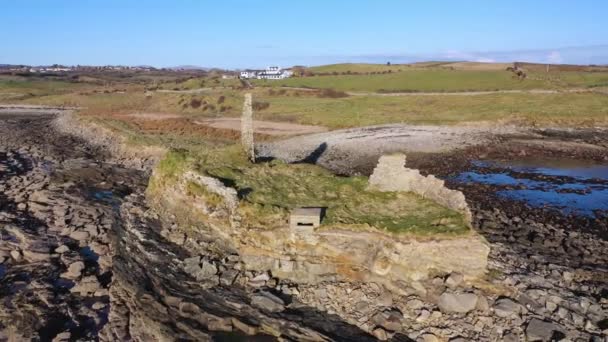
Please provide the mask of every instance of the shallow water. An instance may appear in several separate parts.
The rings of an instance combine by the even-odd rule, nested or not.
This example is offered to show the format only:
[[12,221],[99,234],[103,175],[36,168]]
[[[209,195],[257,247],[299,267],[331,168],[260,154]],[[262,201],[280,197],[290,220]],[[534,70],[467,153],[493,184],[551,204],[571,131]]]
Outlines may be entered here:
[[462,173],[451,180],[463,183],[478,183],[496,186],[496,194],[501,197],[525,202],[531,206],[557,209],[565,214],[580,215],[592,217],[597,217],[599,212],[608,210],[608,165],[596,164],[583,161],[556,159],[524,159],[512,161],[477,161],[473,163],[473,169]]

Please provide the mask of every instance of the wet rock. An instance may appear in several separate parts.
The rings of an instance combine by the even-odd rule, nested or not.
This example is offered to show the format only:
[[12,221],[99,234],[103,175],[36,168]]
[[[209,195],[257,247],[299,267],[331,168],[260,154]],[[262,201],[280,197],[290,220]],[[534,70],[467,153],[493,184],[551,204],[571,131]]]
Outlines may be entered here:
[[279,312],[284,310],[285,306],[283,300],[269,292],[263,291],[253,296],[252,295],[251,305],[266,311],[273,312]]
[[453,312],[460,313],[466,313],[475,309],[478,300],[478,296],[472,293],[452,293],[444,292],[439,299],[438,306],[441,311],[445,313],[449,313]]
[[58,247],[54,250],[56,252],[54,253],[62,254],[68,252],[70,250],[68,246],[64,245],[62,245]]
[[29,262],[37,262],[48,261],[51,257],[49,253],[47,252],[39,252],[28,250],[24,250],[22,251],[23,257],[24,259]]
[[96,302],[92,305],[92,309],[97,310],[99,310],[107,306],[105,305],[107,304],[105,304],[101,302]]
[[92,275],[92,276],[83,277],[74,287],[70,289],[71,292],[80,294],[83,296],[93,294],[101,288],[96,276]]
[[72,334],[68,331],[67,331],[57,334],[52,340],[52,342],[66,342],[70,341],[71,335]]
[[77,241],[85,241],[89,239],[90,235],[88,232],[84,231],[74,231],[69,234],[69,237]]
[[62,279],[63,278],[70,279],[76,279],[80,277],[82,272],[85,268],[85,264],[81,261],[77,261],[69,265],[67,272],[61,274]]

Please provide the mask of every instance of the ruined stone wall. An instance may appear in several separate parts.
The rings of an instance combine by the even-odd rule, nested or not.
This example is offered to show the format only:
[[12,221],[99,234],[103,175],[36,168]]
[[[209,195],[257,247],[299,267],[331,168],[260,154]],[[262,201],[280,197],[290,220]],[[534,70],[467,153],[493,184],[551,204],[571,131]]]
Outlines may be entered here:
[[376,167],[369,179],[369,187],[375,190],[391,192],[396,191],[413,192],[425,198],[432,200],[445,207],[462,213],[465,217],[468,224],[471,225],[471,212],[466,202],[464,194],[460,191],[448,189],[445,185],[443,180],[437,179],[434,175],[422,176],[418,170],[406,168],[406,156],[403,154],[394,154],[381,156]]

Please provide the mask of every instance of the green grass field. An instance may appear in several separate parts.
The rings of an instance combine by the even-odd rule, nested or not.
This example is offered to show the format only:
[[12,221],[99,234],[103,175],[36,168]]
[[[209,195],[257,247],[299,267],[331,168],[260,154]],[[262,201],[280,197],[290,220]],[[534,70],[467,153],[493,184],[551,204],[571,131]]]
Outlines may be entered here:
[[412,67],[407,64],[393,64],[389,65],[383,64],[359,63],[343,63],[339,64],[333,64],[311,67],[305,69],[314,73],[335,73],[333,72],[342,73],[349,72],[356,73],[379,72],[389,71],[396,72],[410,68]]
[[259,86],[279,86],[326,89],[360,92],[453,92],[476,91],[515,90],[548,89],[556,89],[576,87],[588,87],[603,86],[608,84],[608,72],[587,73],[583,72],[535,73],[528,75],[528,79],[522,80],[515,79],[510,72],[491,70],[452,70],[441,68],[413,68],[408,70],[383,74],[359,75],[337,75],[302,77],[295,77],[283,80],[257,80],[253,83]]
[[498,94],[467,96],[444,95],[426,96],[354,96],[336,99],[319,98],[310,96],[291,97],[271,96],[266,95],[257,98],[270,103],[269,108],[255,113],[256,117],[261,119],[286,121],[325,126],[332,128],[342,128],[391,123],[430,124],[453,124],[486,121],[508,121],[532,124],[593,125],[608,125],[608,95],[589,93],[538,94],[518,93],[514,94],[502,93]]

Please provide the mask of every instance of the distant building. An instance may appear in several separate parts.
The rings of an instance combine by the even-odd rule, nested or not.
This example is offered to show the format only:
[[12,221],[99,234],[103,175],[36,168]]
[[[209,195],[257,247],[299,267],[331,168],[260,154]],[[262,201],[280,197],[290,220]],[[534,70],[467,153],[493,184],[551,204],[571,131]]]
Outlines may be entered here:
[[240,78],[249,79],[283,79],[291,77],[294,73],[288,69],[282,69],[277,66],[271,66],[263,70],[249,70],[240,72]]

